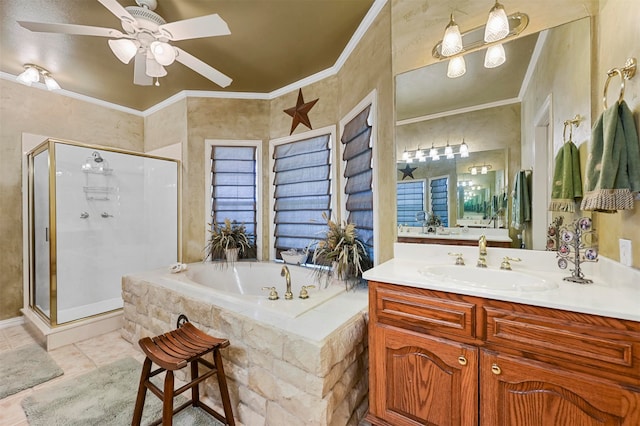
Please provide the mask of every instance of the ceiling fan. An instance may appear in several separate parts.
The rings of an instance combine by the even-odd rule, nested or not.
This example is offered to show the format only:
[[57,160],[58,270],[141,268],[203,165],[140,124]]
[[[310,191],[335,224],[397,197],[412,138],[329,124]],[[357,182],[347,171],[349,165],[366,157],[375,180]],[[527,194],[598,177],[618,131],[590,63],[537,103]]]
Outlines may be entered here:
[[168,41],[174,41],[231,34],[228,25],[218,14],[214,14],[168,23],[154,11],[157,6],[157,0],[136,0],[137,6],[124,7],[115,0],[97,0],[120,20],[124,33],[115,29],[101,27],[67,24],[18,21],[19,25],[31,31],[107,37],[109,46],[119,60],[127,65],[134,57],[134,85],[151,85],[156,77],[156,85],[159,85],[157,78],[167,75],[166,67],[176,60],[220,86],[225,88],[231,83],[232,79],[199,59],[176,46],[171,45]]

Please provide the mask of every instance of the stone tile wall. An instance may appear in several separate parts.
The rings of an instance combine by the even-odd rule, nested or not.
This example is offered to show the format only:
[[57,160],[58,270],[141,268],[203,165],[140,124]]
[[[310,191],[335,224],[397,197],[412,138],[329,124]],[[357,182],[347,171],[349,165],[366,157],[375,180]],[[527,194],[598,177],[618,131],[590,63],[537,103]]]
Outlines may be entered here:
[[[211,335],[230,339],[231,346],[222,351],[236,423],[250,426],[269,425],[358,425],[367,411],[368,373],[367,327],[364,313],[354,316],[321,342],[289,333],[240,314],[195,300],[149,282],[128,276],[123,278],[124,320],[123,337],[130,342],[137,342],[141,337],[158,335],[174,329],[179,315],[183,312],[194,325]],[[221,407],[216,379],[211,377],[204,386],[204,395],[213,401],[214,406]],[[183,369],[176,377],[184,380],[187,369]]]

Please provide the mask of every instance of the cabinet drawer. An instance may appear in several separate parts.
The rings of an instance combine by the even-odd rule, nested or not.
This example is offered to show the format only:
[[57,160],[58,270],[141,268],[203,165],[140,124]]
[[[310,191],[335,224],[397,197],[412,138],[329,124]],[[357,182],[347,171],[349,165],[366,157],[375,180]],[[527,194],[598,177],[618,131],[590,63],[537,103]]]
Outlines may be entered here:
[[[520,307],[516,313],[511,306],[498,307],[498,302],[491,302],[491,306],[484,306],[486,321],[486,343],[494,343],[515,348],[530,354],[535,354],[535,358],[546,357],[556,364],[571,365],[579,364],[608,369],[640,378],[640,353],[639,332],[631,330],[625,330],[621,327],[611,327],[618,320],[583,314],[565,312],[532,307]],[[606,328],[600,322],[606,322]],[[540,309],[540,313],[533,312]]]
[[378,322],[402,328],[423,332],[434,330],[454,335],[470,337],[475,337],[475,322],[476,304],[460,300],[452,300],[439,297],[431,291],[397,286],[378,285],[373,287],[372,300],[374,304]]

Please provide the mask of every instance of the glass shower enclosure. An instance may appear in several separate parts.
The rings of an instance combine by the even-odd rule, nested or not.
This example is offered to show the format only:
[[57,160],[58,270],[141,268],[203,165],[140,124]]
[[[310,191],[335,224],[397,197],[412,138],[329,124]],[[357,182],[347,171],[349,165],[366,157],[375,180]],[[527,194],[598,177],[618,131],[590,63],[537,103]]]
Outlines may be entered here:
[[108,148],[77,144],[72,142],[49,139],[27,154],[28,173],[29,251],[30,307],[52,327],[113,311],[122,308],[121,277],[127,273],[169,266],[181,259],[179,239],[180,167],[179,161]]

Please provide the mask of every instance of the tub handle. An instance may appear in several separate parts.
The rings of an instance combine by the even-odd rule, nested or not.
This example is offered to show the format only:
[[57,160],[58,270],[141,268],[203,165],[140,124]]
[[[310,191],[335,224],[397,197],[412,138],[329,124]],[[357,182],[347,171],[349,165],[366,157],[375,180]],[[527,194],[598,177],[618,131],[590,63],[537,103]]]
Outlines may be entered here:
[[300,293],[299,298],[304,299],[310,298],[309,297],[309,295],[307,289],[315,288],[315,285],[308,285],[306,286],[302,286]]
[[268,290],[269,292],[268,299],[271,300],[275,300],[279,299],[279,297],[275,287],[262,287],[262,290]]

